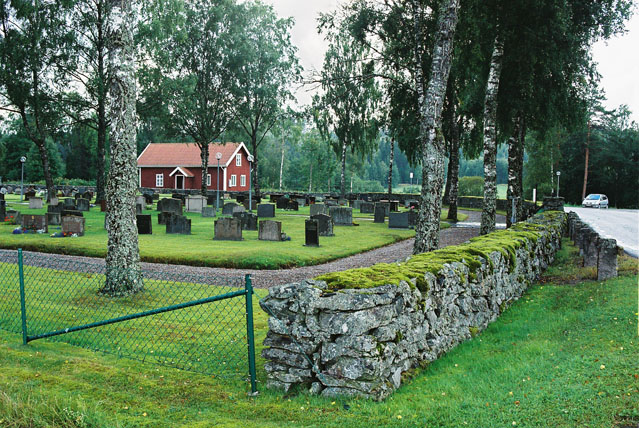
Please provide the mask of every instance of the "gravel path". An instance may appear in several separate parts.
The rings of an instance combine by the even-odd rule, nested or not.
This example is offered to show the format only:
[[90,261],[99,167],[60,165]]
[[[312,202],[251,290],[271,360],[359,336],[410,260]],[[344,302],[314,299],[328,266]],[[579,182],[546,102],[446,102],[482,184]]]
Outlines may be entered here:
[[[404,259],[412,253],[414,239],[409,239],[397,243],[320,265],[277,270],[261,270],[214,268],[148,263],[141,263],[146,277],[154,277],[159,279],[178,278],[174,280],[187,280],[187,278],[197,278],[198,282],[219,284],[219,279],[224,278],[228,284],[242,285],[240,278],[247,274],[251,274],[255,288],[268,288],[272,286],[299,281],[326,273],[360,267],[365,267],[382,262],[393,262]],[[104,272],[104,259],[54,254],[36,253],[25,253],[25,264],[34,266],[66,270],[75,270],[87,272]],[[471,238],[478,235],[479,229],[466,227],[451,227],[440,232],[440,248],[465,242]],[[0,261],[14,260],[16,252],[12,250],[0,250]],[[481,212],[463,211],[470,216],[465,222],[476,222],[481,216]]]

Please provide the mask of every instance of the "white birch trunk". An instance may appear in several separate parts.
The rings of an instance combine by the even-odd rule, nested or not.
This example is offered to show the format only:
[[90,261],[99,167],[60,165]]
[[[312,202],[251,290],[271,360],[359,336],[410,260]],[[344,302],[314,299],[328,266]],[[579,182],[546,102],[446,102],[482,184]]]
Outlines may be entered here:
[[106,281],[101,293],[113,296],[124,296],[133,294],[143,289],[143,280],[140,265],[137,228],[135,213],[135,198],[137,191],[136,120],[135,59],[133,41],[133,32],[134,20],[132,15],[131,0],[111,0],[109,65],[111,74],[110,95],[110,116],[111,120],[110,139],[111,161],[106,192],[107,204],[106,223],[108,234],[108,243],[106,261]]
[[420,121],[420,137],[422,152],[422,184],[420,208],[413,252],[417,254],[438,248],[439,238],[442,188],[444,183],[444,170],[445,144],[441,129],[443,105],[452,58],[454,34],[458,19],[459,0],[446,0],[442,2],[439,17],[437,34],[436,34],[428,86],[424,93],[424,74],[421,55],[422,31],[420,17],[423,8],[418,0],[412,0],[415,23],[415,48],[416,82],[419,101]]
[[393,170],[394,154],[394,150],[395,144],[394,139],[391,139],[390,151],[389,162],[388,183],[388,200],[390,201],[392,198],[392,176]]
[[341,163],[341,168],[340,189],[340,195],[343,199],[345,196],[345,177],[346,151],[347,145],[345,140],[342,144]]
[[282,138],[281,151],[281,160],[280,167],[279,184],[279,188],[280,192],[282,190],[283,176],[284,152],[284,138]]
[[484,110],[484,193],[481,222],[480,231],[481,235],[495,231],[496,215],[496,201],[497,197],[496,184],[496,159],[497,153],[496,130],[497,99],[503,54],[503,45],[498,35],[495,40],[491,61],[488,82],[487,80]]

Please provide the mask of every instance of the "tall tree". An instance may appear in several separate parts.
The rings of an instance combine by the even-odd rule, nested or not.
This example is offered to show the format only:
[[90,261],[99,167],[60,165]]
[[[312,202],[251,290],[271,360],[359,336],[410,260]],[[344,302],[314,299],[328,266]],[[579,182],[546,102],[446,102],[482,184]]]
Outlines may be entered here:
[[143,289],[143,280],[140,262],[138,239],[135,212],[135,198],[137,191],[136,110],[135,50],[133,40],[133,30],[135,23],[132,0],[109,0],[110,14],[108,36],[108,64],[111,77],[109,92],[109,115],[111,119],[110,136],[110,152],[111,164],[106,192],[107,203],[106,224],[108,236],[106,263],[106,279],[101,293],[113,296],[123,296],[137,293]]
[[333,142],[333,149],[341,159],[340,193],[343,198],[346,192],[345,183],[347,150],[364,154],[370,152],[376,140],[378,130],[374,112],[381,95],[374,78],[374,63],[368,60],[368,51],[367,47],[353,39],[345,26],[335,22],[332,17],[325,16],[321,28],[325,28],[329,44],[319,80],[324,92],[321,97],[315,96],[313,102],[317,123],[323,138]]
[[143,102],[153,99],[165,107],[156,111],[164,115],[174,135],[190,137],[200,149],[202,174],[201,194],[206,196],[209,153],[209,145],[220,137],[233,117],[234,113],[233,89],[239,87],[237,70],[246,65],[240,55],[244,29],[235,22],[243,22],[243,9],[232,0],[222,0],[218,2],[204,2],[196,0],[174,0],[165,2],[151,2],[147,12],[151,17],[150,24],[143,26],[142,33],[149,43],[148,50],[152,61],[147,62],[141,73],[144,90]]
[[71,1],[47,2],[24,0],[2,0],[0,4],[0,96],[3,100],[0,110],[19,115],[28,138],[37,146],[49,198],[55,196],[55,189],[50,167],[50,161],[47,149],[47,141],[59,128],[61,121],[61,112],[58,107],[59,94],[65,83],[60,74],[61,65],[68,59],[68,48],[73,36],[67,29],[66,22]]
[[290,41],[290,30],[294,24],[292,19],[279,19],[272,6],[264,4],[257,0],[244,4],[245,10],[243,14],[244,21],[234,23],[243,28],[244,36],[243,43],[239,44],[243,65],[236,70],[237,84],[234,90],[236,120],[240,128],[248,139],[253,158],[252,171],[253,188],[257,195],[260,191],[259,176],[259,148],[268,132],[277,122],[284,111],[283,106],[287,101],[292,99],[291,86],[300,81],[301,68],[296,55],[297,48]]

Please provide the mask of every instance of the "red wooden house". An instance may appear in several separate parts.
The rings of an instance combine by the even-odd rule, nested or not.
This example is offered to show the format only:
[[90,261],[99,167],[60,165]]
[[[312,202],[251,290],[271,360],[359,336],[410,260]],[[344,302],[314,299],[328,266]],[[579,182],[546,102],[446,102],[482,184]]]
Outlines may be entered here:
[[[138,157],[139,187],[162,189],[201,189],[202,177],[201,159],[199,147],[192,143],[150,143]],[[218,190],[217,153],[222,154],[219,162],[220,176],[219,191],[249,191],[249,176],[250,166],[248,160],[249,153],[244,143],[227,143],[225,144],[210,144],[207,178],[207,189],[212,190]]]

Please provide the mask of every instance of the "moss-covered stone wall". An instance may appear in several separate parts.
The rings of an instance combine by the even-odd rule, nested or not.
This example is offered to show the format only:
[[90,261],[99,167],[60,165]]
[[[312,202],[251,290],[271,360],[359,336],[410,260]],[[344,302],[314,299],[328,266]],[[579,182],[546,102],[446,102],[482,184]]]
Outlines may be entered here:
[[325,396],[354,395],[383,399],[401,385],[403,376],[415,367],[434,360],[457,344],[478,334],[514,301],[522,295],[526,289],[552,261],[559,247],[566,222],[564,212],[545,212],[511,228],[473,239],[464,244],[414,256],[401,263],[383,264],[324,275],[313,280],[271,288],[259,305],[269,314],[269,328],[263,353],[269,386],[287,390],[298,385]]

